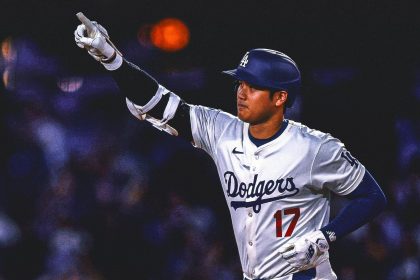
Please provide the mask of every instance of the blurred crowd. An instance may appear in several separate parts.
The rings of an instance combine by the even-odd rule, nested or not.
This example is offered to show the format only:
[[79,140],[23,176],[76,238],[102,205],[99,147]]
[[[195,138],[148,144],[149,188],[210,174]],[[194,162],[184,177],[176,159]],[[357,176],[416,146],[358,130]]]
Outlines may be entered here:
[[[31,66],[20,66],[27,52],[34,53],[37,46],[22,44],[21,59],[14,57],[15,73],[12,81],[4,80],[0,92],[1,122],[0,203],[0,279],[32,279],[41,280],[64,279],[201,279],[215,279],[226,280],[241,279],[242,274],[227,208],[215,169],[209,157],[181,139],[173,138],[137,121],[126,109],[124,100],[107,76],[73,78],[52,83],[47,89],[37,86],[36,77],[25,78],[25,67],[31,72]],[[335,244],[331,250],[331,262],[341,280],[371,279],[408,280],[420,279],[420,216],[417,211],[420,200],[420,124],[416,114],[394,116],[396,144],[396,172],[380,183],[388,198],[387,210],[374,220]],[[347,203],[345,199],[333,197],[332,216]],[[413,92],[418,107],[420,93]]]

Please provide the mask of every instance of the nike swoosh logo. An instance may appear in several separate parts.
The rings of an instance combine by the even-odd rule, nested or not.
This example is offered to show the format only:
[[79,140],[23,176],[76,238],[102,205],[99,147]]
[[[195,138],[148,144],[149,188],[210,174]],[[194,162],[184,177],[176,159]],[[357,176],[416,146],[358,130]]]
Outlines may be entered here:
[[233,154],[243,154],[245,153],[241,151],[237,151],[236,148],[236,146],[232,151]]

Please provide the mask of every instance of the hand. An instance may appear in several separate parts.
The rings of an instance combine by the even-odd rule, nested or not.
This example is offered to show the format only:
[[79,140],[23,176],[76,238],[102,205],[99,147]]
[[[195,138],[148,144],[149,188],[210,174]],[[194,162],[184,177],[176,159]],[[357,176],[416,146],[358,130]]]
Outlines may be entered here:
[[81,48],[86,49],[91,56],[96,60],[102,62],[109,60],[117,54],[117,50],[109,43],[107,39],[109,38],[107,30],[102,26],[96,22],[92,21],[93,26],[93,30],[87,30],[85,24],[78,25],[74,33],[75,39],[76,44]]
[[288,243],[280,248],[280,252],[285,260],[293,267],[299,270],[306,270],[310,268],[314,267],[328,259],[328,253],[329,245],[325,237],[321,231],[317,230],[318,231],[311,232],[300,237],[293,243]]

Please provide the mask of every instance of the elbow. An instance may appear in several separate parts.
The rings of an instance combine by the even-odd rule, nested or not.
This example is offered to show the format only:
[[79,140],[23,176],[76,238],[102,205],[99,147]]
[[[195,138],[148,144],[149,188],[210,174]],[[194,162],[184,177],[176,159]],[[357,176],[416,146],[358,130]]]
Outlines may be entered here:
[[384,193],[382,191],[376,195],[372,205],[376,205],[374,206],[375,210],[377,216],[378,215],[386,209],[388,202],[386,197]]

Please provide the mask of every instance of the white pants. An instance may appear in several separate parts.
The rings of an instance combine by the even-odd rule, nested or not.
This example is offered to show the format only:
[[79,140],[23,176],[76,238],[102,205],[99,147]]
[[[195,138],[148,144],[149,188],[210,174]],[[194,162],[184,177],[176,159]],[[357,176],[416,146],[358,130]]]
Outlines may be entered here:
[[[308,277],[308,280],[335,280],[338,278],[332,269],[329,259],[327,259],[325,261],[319,264],[316,268],[316,274],[315,278],[309,279]],[[289,274],[291,275],[281,276],[283,277],[270,278],[270,280],[293,280],[293,274]],[[243,280],[259,280],[257,279],[259,278],[255,279],[248,277],[244,272],[243,276]],[[304,278],[299,278],[302,279]],[[262,280],[264,279],[259,279]]]

